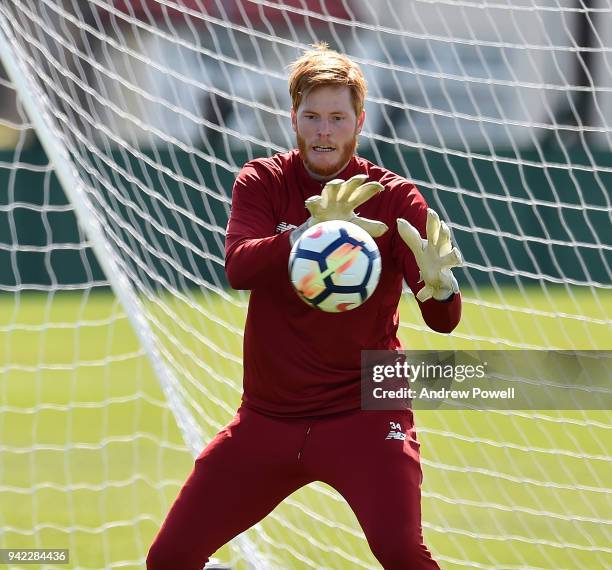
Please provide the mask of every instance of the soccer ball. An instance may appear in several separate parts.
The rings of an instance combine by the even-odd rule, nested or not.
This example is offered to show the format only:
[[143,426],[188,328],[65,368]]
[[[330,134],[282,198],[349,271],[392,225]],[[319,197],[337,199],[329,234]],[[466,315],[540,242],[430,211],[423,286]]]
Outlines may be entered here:
[[307,230],[293,245],[289,259],[289,273],[291,282],[301,299],[311,306],[326,312],[344,312],[354,309],[364,303],[373,293],[379,281],[381,269],[381,261],[379,249],[374,241],[367,232],[351,222],[333,220],[317,224]]

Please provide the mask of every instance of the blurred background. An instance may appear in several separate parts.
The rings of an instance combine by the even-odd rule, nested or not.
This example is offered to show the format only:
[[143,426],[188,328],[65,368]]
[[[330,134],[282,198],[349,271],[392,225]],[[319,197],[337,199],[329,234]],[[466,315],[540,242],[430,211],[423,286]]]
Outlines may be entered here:
[[[228,196],[233,177],[244,160],[294,147],[289,118],[290,101],[286,82],[288,64],[315,41],[326,41],[361,64],[369,83],[366,126],[360,141],[359,153],[412,179],[434,207],[454,223],[455,237],[464,248],[479,251],[467,279],[472,283],[492,282],[487,265],[501,268],[494,278],[503,280],[518,270],[526,280],[543,273],[557,280],[609,281],[608,262],[589,245],[600,242],[595,228],[608,223],[610,160],[612,13],[604,1],[556,0],[502,2],[485,7],[478,3],[321,0],[259,1],[180,0],[95,1],[59,0],[36,3],[16,1],[14,19],[22,26],[21,41],[47,79],[40,84],[52,103],[70,123],[69,136],[109,152],[113,161],[131,160],[128,146],[158,155],[163,164],[203,162],[196,169],[211,169],[223,196]],[[17,146],[36,161],[37,141],[17,103],[16,92],[6,78],[0,81],[0,146],[10,154]],[[229,210],[227,200],[219,198],[211,206],[217,224],[223,228]],[[223,281],[222,263],[203,270]],[[498,238],[501,231],[518,237],[504,246]],[[506,210],[509,197],[520,221]],[[218,243],[209,245],[222,257]]]
[[[100,118],[119,128],[121,136],[144,145],[156,144],[155,135],[137,127],[132,120],[118,126],[111,102],[150,126],[189,144],[204,145],[217,135],[226,145],[244,146],[243,137],[286,148],[294,144],[286,116],[290,105],[286,83],[286,66],[308,45],[321,40],[355,58],[363,66],[370,83],[368,128],[364,138],[368,144],[388,138],[403,146],[431,145],[462,149],[527,148],[555,145],[609,147],[609,128],[612,109],[609,50],[612,19],[606,0],[522,0],[494,3],[486,8],[475,2],[403,2],[384,0],[288,0],[281,2],[197,0],[166,2],[151,0],[92,2],[81,0],[63,0],[36,6],[47,27],[39,34],[59,33],[65,42],[53,42],[54,55],[101,95]],[[2,87],[2,146],[14,147],[19,114],[14,92],[4,80]],[[73,86],[84,102],[88,94],[84,88]],[[148,94],[145,106],[139,89]],[[178,118],[172,107],[185,111]]]

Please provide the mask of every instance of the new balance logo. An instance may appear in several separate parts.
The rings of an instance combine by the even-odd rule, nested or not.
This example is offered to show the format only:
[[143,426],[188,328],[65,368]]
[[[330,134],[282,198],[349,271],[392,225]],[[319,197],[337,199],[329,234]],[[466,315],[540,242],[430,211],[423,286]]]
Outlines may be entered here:
[[290,224],[286,222],[281,222],[276,226],[275,231],[275,233],[279,234],[296,228],[297,226]]
[[404,433],[398,432],[390,431],[386,438],[384,439],[389,440],[393,439],[396,440],[405,440],[406,437]]
[[400,424],[396,422],[390,422],[390,430],[385,440],[400,440],[402,441],[406,439],[406,434],[404,433]]

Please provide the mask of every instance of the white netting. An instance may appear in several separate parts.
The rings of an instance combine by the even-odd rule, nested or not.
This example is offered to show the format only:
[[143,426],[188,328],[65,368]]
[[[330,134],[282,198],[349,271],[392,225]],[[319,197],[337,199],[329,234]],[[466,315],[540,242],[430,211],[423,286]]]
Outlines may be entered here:
[[[0,547],[67,547],[74,568],[141,567],[149,544],[191,465],[192,453],[230,418],[240,399],[242,330],[248,294],[228,290],[223,273],[223,247],[232,180],[246,159],[293,147],[285,66],[310,44],[323,39],[361,63],[369,81],[366,127],[359,146],[362,154],[415,180],[430,204],[448,221],[467,263],[457,274],[464,294],[463,322],[450,338],[427,331],[410,296],[402,303],[402,337],[407,347],[456,349],[519,348],[610,349],[610,218],[612,91],[612,3],[603,1],[525,0],[510,2],[359,0],[13,0],[0,4],[0,25],[22,79],[0,77],[0,326]],[[444,568],[603,568],[612,566],[609,411],[422,412],[417,415],[425,473],[423,511],[426,540]],[[274,568],[377,568],[352,513],[330,487],[315,484],[292,496],[254,530],[218,555],[235,563]],[[70,187],[63,191],[39,141],[52,140]],[[78,192],[92,225],[76,224],[74,192]],[[102,272],[91,249],[94,245],[108,257],[109,275]],[[34,102],[27,114],[15,95]],[[111,281],[124,293],[117,298],[107,287]]]

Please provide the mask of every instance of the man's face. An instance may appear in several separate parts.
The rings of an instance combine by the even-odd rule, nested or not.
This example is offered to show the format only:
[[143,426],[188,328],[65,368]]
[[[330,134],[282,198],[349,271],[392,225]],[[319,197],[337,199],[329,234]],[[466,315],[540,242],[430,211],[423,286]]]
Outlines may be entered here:
[[292,127],[296,133],[298,147],[306,168],[313,177],[321,179],[331,179],[345,167],[355,152],[358,134],[361,130],[365,116],[364,111],[357,117],[352,104],[350,88],[344,86],[322,86],[313,89],[303,98],[297,110],[291,109]]

